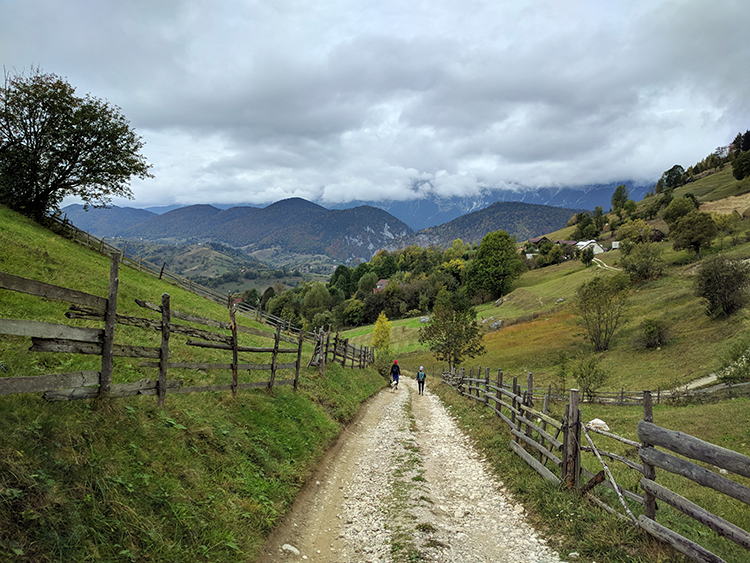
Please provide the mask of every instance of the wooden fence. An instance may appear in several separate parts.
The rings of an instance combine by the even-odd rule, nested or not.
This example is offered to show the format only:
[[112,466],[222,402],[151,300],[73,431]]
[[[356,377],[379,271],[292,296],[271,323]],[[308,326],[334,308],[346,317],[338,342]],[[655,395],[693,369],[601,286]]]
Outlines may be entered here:
[[[457,372],[443,372],[442,379],[463,395],[491,408],[508,426],[512,437],[510,448],[544,478],[585,495],[603,509],[651,534],[697,562],[720,563],[722,559],[705,548],[656,521],[657,498],[745,549],[750,551],[750,533],[699,506],[656,482],[656,468],[680,475],[698,484],[750,505],[750,488],[720,474],[730,472],[750,479],[750,457],[701,440],[680,432],[661,428],[653,423],[652,396],[650,391],[643,391],[644,418],[638,425],[638,442],[617,435],[595,425],[582,423],[577,389],[571,390],[561,421],[548,415],[549,395],[544,395],[542,411],[534,409],[533,376],[528,374],[525,388],[520,386],[516,377],[504,382],[503,372],[499,369],[495,380],[491,380],[489,368],[475,377],[471,369],[468,378],[463,368]],[[613,461],[621,465],[625,471],[635,471],[640,491],[630,490],[617,483],[609,466]],[[597,447],[591,434],[624,444],[625,450],[637,453],[637,460]],[[595,474],[581,466],[581,454],[594,456],[603,469]],[[605,487],[616,495],[616,503],[609,503],[592,493],[596,486]],[[720,473],[707,469],[679,456],[716,466]],[[641,514],[636,517],[633,512],[636,506]],[[670,451],[657,450],[656,446]]]
[[[280,385],[298,386],[304,332],[298,332],[296,338],[282,334],[280,324],[273,333],[237,324],[234,307],[228,302],[229,318],[227,323],[183,313],[171,307],[169,294],[162,294],[161,305],[135,300],[141,308],[160,315],[160,319],[127,316],[117,312],[117,298],[119,283],[119,254],[112,254],[108,298],[105,298],[0,272],[0,288],[70,303],[66,318],[104,322],[104,329],[75,327],[66,325],[15,319],[0,319],[0,334],[31,337],[33,343],[29,351],[101,355],[101,369],[39,376],[0,378],[0,395],[41,392],[47,400],[67,400],[88,398],[100,395],[120,397],[142,394],[157,395],[159,406],[163,405],[167,393],[180,393],[231,390],[234,396],[238,389],[269,388]],[[231,352],[231,360],[221,363],[196,363],[171,361],[170,337],[173,333],[189,337],[185,345]],[[146,360],[138,366],[158,369],[158,379],[112,385],[113,360],[114,356]],[[229,370],[232,374],[232,384],[183,387],[181,380],[167,380],[168,369],[209,370]],[[116,325],[128,326],[159,333],[162,344],[158,347],[129,346],[116,343]],[[338,350],[345,365],[348,359],[360,358],[359,368],[368,365],[371,355],[361,348],[334,346],[334,361]],[[239,345],[238,334],[248,334],[274,340],[272,346],[256,347]],[[239,382],[239,372],[269,371],[268,381]],[[239,353],[270,355],[270,363],[240,363]],[[294,370],[294,377],[283,380],[275,379],[280,370]],[[282,355],[294,355],[294,362],[281,362]],[[175,320],[198,324],[200,328],[174,322]],[[291,347],[282,347],[282,342],[295,345]]]
[[[215,290],[201,285],[189,279],[184,278],[166,269],[164,264],[160,266],[135,256],[127,254],[124,248],[117,248],[98,238],[76,227],[65,218],[56,215],[47,217],[53,230],[77,243],[109,256],[119,253],[121,263],[169,282],[191,292],[222,304],[227,303],[228,296]],[[288,333],[297,334],[303,331],[303,338],[311,342],[315,340],[314,334],[310,332],[305,332],[288,320],[278,317],[260,309],[254,308],[243,302],[234,304],[237,311],[253,318],[258,321],[275,326],[280,326]]]

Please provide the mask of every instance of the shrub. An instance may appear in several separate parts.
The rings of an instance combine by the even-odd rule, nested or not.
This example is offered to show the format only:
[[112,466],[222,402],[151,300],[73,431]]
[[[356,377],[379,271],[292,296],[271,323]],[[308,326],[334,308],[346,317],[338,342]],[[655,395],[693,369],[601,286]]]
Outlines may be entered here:
[[622,257],[621,264],[623,268],[630,276],[633,282],[655,279],[663,275],[665,264],[661,257],[663,252],[661,248],[655,244],[651,243],[642,243],[633,245],[628,253]]
[[720,253],[707,259],[702,264],[697,273],[694,285],[696,295],[702,298],[708,315],[714,317],[721,317],[728,316],[739,310],[745,304],[747,288],[750,284],[750,266],[741,260],[728,258]]
[[390,347],[387,347],[376,350],[374,365],[375,369],[383,376],[387,378],[389,375],[395,356]]
[[641,324],[639,328],[640,334],[636,341],[636,346],[640,347],[644,347],[648,349],[655,349],[665,345],[669,339],[669,330],[667,326],[663,321],[647,318]]
[[588,401],[593,400],[597,390],[602,387],[608,378],[608,374],[600,366],[598,357],[594,354],[582,352],[575,357],[572,363],[572,372],[573,376],[576,380],[580,390]]
[[717,373],[719,382],[726,384],[734,384],[750,380],[750,340],[745,340],[731,346],[723,366]]

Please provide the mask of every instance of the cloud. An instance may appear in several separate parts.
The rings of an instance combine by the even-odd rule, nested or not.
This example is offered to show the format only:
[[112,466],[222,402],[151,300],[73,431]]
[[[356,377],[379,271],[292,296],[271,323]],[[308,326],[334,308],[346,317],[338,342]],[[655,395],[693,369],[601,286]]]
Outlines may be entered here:
[[98,2],[41,0],[1,1],[4,16],[0,21],[0,53],[4,67],[21,69],[33,64],[66,77],[79,90],[116,103],[146,141],[145,153],[154,166],[155,179],[132,183],[137,206],[212,202],[264,204],[293,195],[332,204],[354,199],[413,199],[427,194],[448,195],[475,194],[481,189],[582,185],[629,180],[650,182],[678,161],[687,167],[750,126],[750,76],[745,70],[750,51],[746,36],[750,15],[743,0],[726,0],[709,6],[699,0],[590,0],[416,1],[383,0],[302,2],[295,0],[226,1]]

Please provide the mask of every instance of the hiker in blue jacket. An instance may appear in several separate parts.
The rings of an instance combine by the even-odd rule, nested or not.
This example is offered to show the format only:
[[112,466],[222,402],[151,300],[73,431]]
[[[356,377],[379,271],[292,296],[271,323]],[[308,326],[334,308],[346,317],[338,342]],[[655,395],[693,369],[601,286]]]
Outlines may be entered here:
[[424,395],[424,389],[426,374],[423,366],[420,366],[419,371],[416,377],[418,384],[419,395]]
[[392,387],[393,390],[397,390],[400,374],[400,369],[397,360],[394,360],[391,370],[391,374],[393,382]]

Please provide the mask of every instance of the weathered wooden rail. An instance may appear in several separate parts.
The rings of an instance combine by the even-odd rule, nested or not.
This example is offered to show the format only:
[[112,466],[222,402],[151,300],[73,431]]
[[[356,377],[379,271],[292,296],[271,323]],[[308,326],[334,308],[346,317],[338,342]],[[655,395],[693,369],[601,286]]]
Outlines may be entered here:
[[[65,218],[55,215],[47,218],[51,225],[58,233],[75,242],[108,256],[119,253],[121,263],[137,270],[154,276],[201,296],[223,304],[227,303],[227,295],[176,274],[166,269],[164,265],[159,266],[141,258],[126,253],[124,248],[118,248],[76,227]],[[242,302],[234,304],[237,311],[253,318],[258,321],[275,326],[280,326],[287,332],[295,335],[301,332],[306,340],[314,342],[314,333],[306,332],[289,321],[271,314],[258,308],[254,308]]]
[[[591,424],[584,425],[581,419],[578,390],[571,389],[562,419],[558,420],[548,414],[549,394],[544,397],[544,405],[541,411],[534,409],[533,376],[528,374],[525,388],[520,386],[517,377],[504,381],[503,372],[499,369],[495,380],[490,380],[490,369],[486,367],[483,378],[479,368],[475,377],[472,369],[467,376],[463,367],[457,372],[443,372],[443,380],[463,395],[488,407],[508,426],[511,435],[510,448],[545,479],[581,493],[603,509],[640,528],[697,562],[720,563],[723,559],[657,521],[657,499],[667,504],[745,549],[750,551],[750,532],[706,510],[684,497],[656,482],[656,468],[679,475],[699,485],[750,505],[750,488],[722,474],[727,472],[750,479],[750,457],[704,441],[681,432],[661,428],[653,423],[652,392],[643,390],[644,419],[638,425],[638,441],[628,439]],[[627,489],[617,482],[610,463],[618,463],[618,481],[631,470],[637,473],[636,482],[640,491]],[[591,434],[623,445],[635,458],[598,447]],[[596,474],[581,465],[581,454],[594,456],[603,469]],[[603,487],[615,495],[615,503],[594,493],[596,487]],[[720,472],[696,464],[689,460],[708,464]]]
[[[0,377],[0,395],[42,392],[47,400],[69,400],[105,396],[157,395],[159,405],[163,405],[167,393],[180,393],[231,390],[235,396],[238,389],[267,388],[282,385],[298,386],[304,333],[299,332],[296,338],[282,334],[279,324],[273,333],[237,324],[234,307],[228,302],[229,323],[183,313],[171,308],[169,295],[164,293],[160,306],[136,299],[141,308],[160,315],[158,319],[124,315],[117,312],[117,298],[119,283],[119,253],[111,256],[110,284],[107,298],[101,297],[0,272],[0,290],[7,290],[70,303],[66,318],[103,322],[104,328],[85,328],[53,323],[14,319],[0,319],[0,334],[29,337],[33,343],[29,351],[93,355],[101,356],[101,369],[27,377]],[[170,338],[173,334],[188,337],[184,345],[231,352],[231,360],[225,362],[203,363],[171,361]],[[227,370],[232,372],[232,380],[229,384],[183,387],[180,380],[166,380],[169,369],[207,370]],[[113,357],[127,357],[145,360],[138,367],[158,369],[158,378],[112,385]],[[161,334],[160,347],[124,345],[115,341],[116,325],[132,327]],[[347,345],[334,347],[334,362],[341,355],[343,366],[351,359],[351,367],[365,367],[372,359],[370,351]],[[239,334],[246,334],[273,340],[270,346],[240,346]],[[239,381],[238,373],[264,370],[270,374],[267,381]],[[241,362],[238,355],[262,354],[271,359],[265,363]],[[276,375],[283,370],[294,370],[294,377],[278,381]],[[283,355],[294,355],[294,362],[281,362]],[[182,324],[178,321],[188,322],[201,327]],[[282,347],[282,343],[292,343],[292,347]]]

